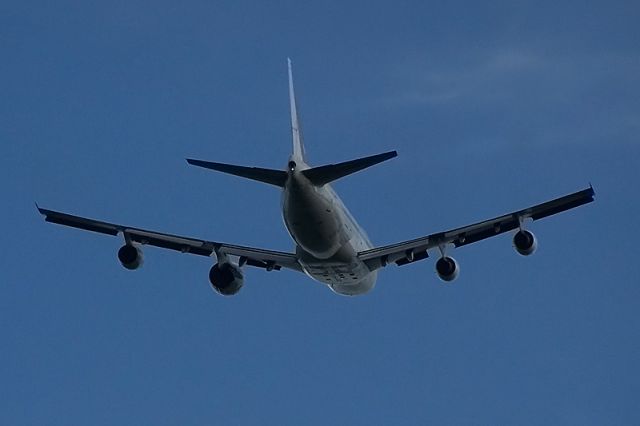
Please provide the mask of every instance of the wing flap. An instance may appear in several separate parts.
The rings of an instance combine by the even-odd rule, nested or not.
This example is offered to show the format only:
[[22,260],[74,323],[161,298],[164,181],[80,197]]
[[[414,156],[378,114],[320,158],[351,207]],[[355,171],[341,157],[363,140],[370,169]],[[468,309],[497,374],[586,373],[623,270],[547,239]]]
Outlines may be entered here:
[[214,251],[213,247],[205,241],[173,236],[166,234],[161,234],[135,229],[128,229],[122,231],[134,241],[144,245],[151,245],[157,247],[179,251],[183,253],[197,254],[203,256],[211,256]]

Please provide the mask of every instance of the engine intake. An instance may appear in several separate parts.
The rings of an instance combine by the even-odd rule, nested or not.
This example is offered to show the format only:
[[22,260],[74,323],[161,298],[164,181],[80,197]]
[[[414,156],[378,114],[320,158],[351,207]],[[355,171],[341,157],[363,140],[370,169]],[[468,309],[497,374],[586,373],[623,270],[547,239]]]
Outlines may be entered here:
[[216,264],[210,269],[209,275],[209,279],[212,286],[218,293],[227,296],[233,295],[237,294],[243,285],[244,280],[242,271],[239,266],[229,263],[223,263],[222,265]]
[[141,249],[131,244],[126,244],[120,248],[118,252],[118,258],[121,263],[126,269],[133,270],[138,269],[143,263],[143,254]]
[[456,279],[459,274],[459,267],[457,263],[454,258],[446,256],[442,256],[436,263],[436,271],[440,279],[446,282],[450,282]]
[[532,232],[525,230],[520,230],[514,235],[513,242],[515,248],[518,253],[524,256],[527,256],[532,254],[536,251],[537,247],[537,241],[535,236]]

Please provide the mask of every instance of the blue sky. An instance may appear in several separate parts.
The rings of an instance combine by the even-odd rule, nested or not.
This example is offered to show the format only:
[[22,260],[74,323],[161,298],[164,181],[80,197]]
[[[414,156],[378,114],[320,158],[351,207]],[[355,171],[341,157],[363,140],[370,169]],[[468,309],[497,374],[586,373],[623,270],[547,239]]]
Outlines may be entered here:
[[[5,2],[0,5],[0,120],[4,239],[0,286],[0,423],[5,424],[401,424],[638,424],[640,334],[637,244],[639,236],[638,167],[640,163],[640,7],[637,2],[375,2],[203,2]],[[278,191],[268,186],[186,166],[185,157],[276,168],[283,167],[291,150],[286,75],[286,57],[292,57],[308,155],[315,165],[397,149],[399,158],[338,182],[335,187],[376,244],[387,244],[478,221],[594,185],[597,202],[534,224],[540,250],[529,259],[517,256],[507,235],[454,251],[463,271],[454,285],[444,285],[435,278],[432,260],[382,271],[375,291],[365,296],[345,299],[299,274],[246,269],[246,287],[234,298],[217,297],[207,284],[208,260],[149,248],[141,271],[123,270],[115,259],[120,240],[43,223],[33,204],[150,229],[284,250],[293,246],[282,225]]]

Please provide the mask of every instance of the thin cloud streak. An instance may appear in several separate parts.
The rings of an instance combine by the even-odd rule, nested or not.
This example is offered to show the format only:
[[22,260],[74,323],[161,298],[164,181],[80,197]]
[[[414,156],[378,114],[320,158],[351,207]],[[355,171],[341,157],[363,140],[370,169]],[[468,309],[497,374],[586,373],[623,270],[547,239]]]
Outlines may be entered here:
[[640,70],[640,57],[624,55],[604,54],[565,56],[546,56],[532,52],[513,50],[501,50],[485,53],[467,63],[459,63],[453,64],[445,59],[443,65],[434,65],[435,61],[431,59],[427,65],[422,58],[414,58],[392,71],[403,87],[397,88],[396,94],[389,95],[382,100],[383,105],[408,106],[420,104],[435,105],[445,105],[457,102],[472,102],[485,103],[500,101],[509,101],[515,98],[522,99],[521,93],[531,91],[536,95],[561,99],[576,93],[588,91],[591,87],[609,79],[618,84],[626,80],[632,90],[638,90],[632,79]]
[[479,126],[490,126],[479,130],[488,132],[486,139],[508,143],[516,135],[525,136],[529,141],[543,144],[592,143],[615,140],[619,143],[635,140],[632,136],[637,130],[640,113],[640,88],[635,79],[640,72],[640,55],[613,53],[577,54],[568,56],[548,55],[522,50],[495,50],[466,58],[462,56],[442,60],[438,66],[435,59],[426,65],[422,57],[415,57],[390,72],[398,83],[388,85],[394,92],[379,100],[378,105],[385,108],[422,111],[429,116],[436,114],[448,120],[451,116],[451,109],[468,119],[475,119]]

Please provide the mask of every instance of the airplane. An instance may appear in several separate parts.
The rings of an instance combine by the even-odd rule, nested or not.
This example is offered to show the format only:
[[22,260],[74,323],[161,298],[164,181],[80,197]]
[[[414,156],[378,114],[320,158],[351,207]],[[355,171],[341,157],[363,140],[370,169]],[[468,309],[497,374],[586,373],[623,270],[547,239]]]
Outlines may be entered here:
[[524,257],[533,254],[537,247],[537,238],[525,225],[529,223],[594,201],[594,191],[592,187],[537,205],[473,224],[389,245],[375,247],[330,185],[331,182],[397,156],[397,151],[392,151],[339,163],[313,167],[307,162],[294,90],[291,59],[288,59],[288,79],[293,149],[284,170],[250,167],[191,159],[186,160],[192,165],[257,181],[279,187],[282,192],[282,213],[287,230],[295,244],[294,252],[283,252],[169,234],[95,220],[37,207],[47,222],[115,236],[119,235],[125,240],[118,252],[118,259],[124,267],[130,270],[138,269],[143,263],[142,247],[148,245],[212,258],[214,263],[209,272],[209,283],[220,295],[236,295],[244,283],[243,267],[250,266],[272,271],[284,268],[302,273],[327,286],[337,294],[351,296],[365,294],[374,288],[379,270],[391,264],[402,266],[426,259],[431,255],[439,256],[435,264],[436,275],[444,282],[451,282],[458,276],[460,268],[455,259],[448,254],[450,250],[507,232],[515,231],[512,238],[514,249]]

